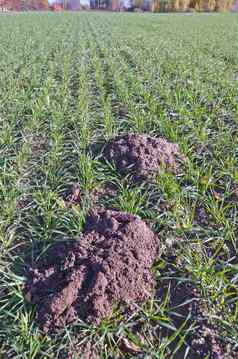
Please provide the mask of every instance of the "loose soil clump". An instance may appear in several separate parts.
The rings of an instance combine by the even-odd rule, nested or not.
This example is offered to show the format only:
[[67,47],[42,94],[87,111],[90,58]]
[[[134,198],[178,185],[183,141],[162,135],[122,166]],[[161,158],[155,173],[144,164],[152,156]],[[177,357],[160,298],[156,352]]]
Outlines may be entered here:
[[117,192],[116,188],[112,184],[108,183],[103,184],[95,188],[88,193],[84,190],[81,187],[79,183],[75,183],[71,185],[62,193],[62,198],[66,207],[70,208],[74,206],[82,205],[82,204],[86,197],[88,197],[93,205],[98,207],[102,207],[102,204],[103,200],[107,199],[111,199],[117,196]]
[[79,184],[77,183],[73,184],[72,183],[71,187],[66,190],[63,194],[63,196],[62,196],[65,203],[66,207],[71,207],[75,205],[80,205],[82,201],[83,195],[84,195]]
[[186,158],[179,152],[179,145],[168,142],[165,138],[158,138],[143,134],[130,133],[124,136],[118,137],[107,144],[104,149],[104,154],[107,160],[114,163],[118,171],[122,174],[126,174],[132,172],[134,175],[135,180],[145,179],[150,178],[165,168],[172,172],[176,173],[179,166]]
[[103,318],[111,315],[115,305],[125,304],[129,307],[133,304],[143,301],[153,293],[155,282],[151,269],[158,253],[159,241],[152,231],[139,217],[126,213],[101,209],[91,213],[86,222],[86,229],[79,241],[60,242],[53,246],[44,257],[37,262],[35,266],[29,269],[27,282],[25,288],[25,297],[30,302],[36,304],[37,321],[44,332],[53,332],[57,327],[61,327],[79,318],[88,322],[99,324]]

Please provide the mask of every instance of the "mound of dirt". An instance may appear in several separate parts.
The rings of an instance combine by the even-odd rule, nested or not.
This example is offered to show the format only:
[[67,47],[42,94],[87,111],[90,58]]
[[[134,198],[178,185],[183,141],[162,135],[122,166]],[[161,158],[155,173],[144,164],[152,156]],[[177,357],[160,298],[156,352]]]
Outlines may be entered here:
[[101,209],[91,213],[86,222],[86,229],[79,241],[61,242],[53,246],[44,257],[37,262],[35,266],[29,269],[28,278],[25,289],[25,297],[30,302],[36,304],[37,314],[37,321],[44,332],[54,331],[57,327],[61,327],[79,318],[89,322],[98,323],[104,318],[111,314],[115,305],[125,304],[130,307],[134,302],[141,302],[153,293],[155,283],[151,268],[158,252],[159,240],[152,231],[139,217],[125,213]]
[[[187,343],[190,347],[187,357],[191,359],[209,358],[214,359],[231,358],[228,353],[226,346],[221,340],[217,330],[209,322],[206,313],[206,306],[200,295],[198,290],[192,282],[180,282],[175,278],[167,280],[167,279],[163,282],[158,294],[159,297],[163,296],[167,296],[167,291],[169,287],[170,298],[171,316],[173,323],[176,328],[181,328],[184,324],[185,321],[187,321],[185,329],[193,327],[194,328],[186,338]],[[184,356],[187,346],[181,348],[177,354],[179,358]],[[163,334],[168,335],[169,333],[165,333]]]
[[149,178],[160,171],[162,167],[176,173],[180,163],[184,161],[185,157],[181,154],[180,154],[178,145],[169,142],[163,138],[158,138],[143,134],[138,134],[130,133],[124,136],[118,137],[107,144],[104,149],[104,154],[107,160],[114,163],[117,169],[122,175],[130,172],[134,173],[136,179],[144,179]]

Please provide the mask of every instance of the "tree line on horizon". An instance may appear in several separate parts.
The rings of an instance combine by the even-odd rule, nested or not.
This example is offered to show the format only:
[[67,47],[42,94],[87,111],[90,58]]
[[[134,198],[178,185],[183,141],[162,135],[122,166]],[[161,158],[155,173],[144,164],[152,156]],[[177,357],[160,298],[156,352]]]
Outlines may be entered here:
[[[214,12],[228,11],[232,10],[232,8],[235,2],[234,0],[153,0],[152,11],[157,12],[184,12],[188,11],[207,12]],[[137,0],[135,1],[141,1]]]
[[0,0],[0,9],[4,10],[21,11],[32,11],[37,10],[35,11],[45,10],[49,10],[49,4],[48,0]]
[[[164,12],[180,12],[195,11],[199,12],[208,11],[227,11],[231,10],[236,0],[127,0],[125,3],[125,0],[89,0],[89,4],[88,8],[95,9],[109,9],[115,11],[122,10],[135,11],[139,10],[141,11]],[[0,0],[0,10],[2,9],[16,11],[33,11],[62,10],[79,10],[85,7],[80,5],[80,0],[55,0],[54,4],[49,4],[48,0]]]

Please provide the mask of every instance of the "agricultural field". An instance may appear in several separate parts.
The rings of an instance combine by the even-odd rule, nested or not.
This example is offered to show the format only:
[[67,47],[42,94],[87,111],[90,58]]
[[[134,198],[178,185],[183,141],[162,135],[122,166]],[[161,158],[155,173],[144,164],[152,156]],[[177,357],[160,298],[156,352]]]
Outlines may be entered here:
[[[238,260],[237,256],[238,218],[238,14],[138,14],[82,12],[53,14],[47,13],[18,14],[0,17],[0,313],[0,359],[66,358],[238,358]],[[79,243],[89,213],[99,207],[136,215],[136,226],[127,225],[128,245],[133,246],[133,233],[139,241],[136,265],[144,265],[145,256],[156,257],[140,245],[146,237],[150,245],[156,235],[157,255],[147,276],[154,284],[153,291],[142,301],[136,301],[140,283],[136,288],[137,272],[124,274],[123,281],[131,280],[134,302],[130,304],[133,309],[114,305],[111,313],[95,323],[80,318],[51,331],[45,330],[48,322],[40,311],[46,296],[55,296],[44,289],[29,286],[29,270],[44,259],[47,251],[53,244],[70,240]],[[147,144],[152,137],[165,139],[170,142],[157,142],[142,150],[149,155],[144,175],[138,181],[129,172],[124,173],[112,158],[123,150],[114,140],[119,135],[128,140],[128,133],[141,134],[134,138]],[[146,175],[157,154],[156,148],[168,150],[165,156],[177,168],[174,172],[164,166],[152,177]],[[114,211],[109,223],[113,231],[118,224],[116,215]],[[63,254],[53,251],[50,260],[56,261]],[[43,265],[32,273],[37,277],[39,269],[47,277],[47,271]],[[175,151],[181,162],[178,167],[174,162]],[[90,276],[90,267],[85,264],[86,275]],[[114,148],[104,152],[108,143]],[[70,295],[62,304],[67,307]],[[143,278],[140,285],[147,285]]]

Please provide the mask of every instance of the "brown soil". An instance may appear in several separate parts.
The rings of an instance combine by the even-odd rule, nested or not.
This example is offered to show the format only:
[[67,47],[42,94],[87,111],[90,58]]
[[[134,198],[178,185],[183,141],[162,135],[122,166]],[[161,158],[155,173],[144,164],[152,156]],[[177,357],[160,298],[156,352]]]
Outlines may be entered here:
[[159,241],[152,231],[139,217],[125,213],[101,209],[91,213],[86,222],[86,229],[79,241],[63,242],[54,245],[49,251],[47,255],[37,262],[35,266],[28,271],[28,279],[25,289],[25,297],[30,302],[36,304],[37,314],[37,321],[44,332],[52,331],[79,318],[89,322],[98,323],[105,317],[110,316],[115,305],[125,304],[130,307],[137,302],[142,302],[153,293],[155,283],[151,268],[156,257],[159,245]]
[[[106,183],[96,188],[92,192],[91,197],[92,195],[92,201],[95,205],[100,206],[103,201],[107,199],[112,199],[118,196],[118,191],[115,185],[114,185],[110,183]],[[107,209],[113,209],[108,207],[107,205]]]
[[131,172],[135,174],[135,179],[142,179],[149,178],[159,172],[161,168],[165,168],[175,173],[181,162],[185,160],[184,156],[180,154],[178,145],[169,142],[163,138],[158,138],[143,134],[137,134],[131,133],[124,136],[118,137],[107,144],[104,149],[104,154],[107,160],[114,163],[117,169],[121,174],[125,174]]
[[[207,358],[212,359],[222,359],[226,357],[229,359],[233,358],[229,354],[224,342],[222,342],[217,330],[210,324],[206,314],[207,309],[205,303],[202,299],[198,290],[192,282],[180,282],[176,279],[164,280],[157,296],[160,298],[167,295],[167,291],[169,287],[170,299],[171,316],[174,326],[179,329],[187,319],[187,323],[185,329],[193,325],[194,329],[186,339],[186,340],[190,347],[188,358],[193,359]],[[180,350],[177,354],[177,358],[183,358],[186,347]],[[166,333],[161,334],[166,336]]]
[[[68,189],[62,194],[62,197],[64,201],[66,207],[69,208],[73,206],[81,205],[87,194],[81,187],[79,183],[73,183],[75,184],[70,185]],[[93,205],[95,205],[100,206],[100,202],[103,200],[115,197],[117,196],[117,192],[116,187],[109,183],[106,183],[99,186],[94,189],[88,194],[91,201]]]
[[195,208],[194,219],[195,223],[205,227],[206,225],[206,227],[213,222],[213,220],[212,216],[208,213],[207,212],[204,207],[197,205]]
[[81,204],[83,196],[84,196],[83,192],[81,189],[80,185],[77,183],[76,183],[72,185],[64,192],[62,197],[63,197],[66,207],[72,207],[73,205],[77,205]]

